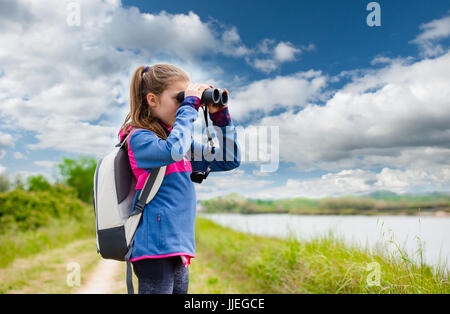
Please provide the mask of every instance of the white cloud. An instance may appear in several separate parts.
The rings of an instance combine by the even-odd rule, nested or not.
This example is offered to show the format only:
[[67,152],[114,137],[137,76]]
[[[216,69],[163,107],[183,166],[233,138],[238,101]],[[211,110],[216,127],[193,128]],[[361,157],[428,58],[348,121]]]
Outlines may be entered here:
[[[170,14],[164,11],[157,14],[144,13],[133,7],[123,7],[120,1],[77,1],[80,5],[80,26],[68,26],[67,19],[69,12],[66,7],[69,1],[50,0],[40,1],[23,0],[17,1],[8,0],[0,2],[0,43],[0,119],[4,128],[10,130],[17,128],[36,132],[37,143],[28,145],[32,149],[42,149],[51,148],[68,152],[99,155],[107,152],[116,139],[116,134],[129,109],[128,103],[129,81],[134,70],[139,65],[158,62],[174,64],[186,70],[193,81],[206,81],[216,83],[213,76],[224,71],[219,67],[209,68],[206,72],[198,59],[205,54],[220,53],[236,57],[248,54],[250,50],[243,46],[236,28],[227,29],[222,35],[215,30],[212,24],[203,22],[193,11],[186,14]],[[9,140],[8,135],[0,138],[0,151],[4,156],[4,141]]]
[[[36,143],[28,144],[29,149],[54,149],[76,153],[102,155],[112,148],[119,127],[128,111],[128,88],[132,72],[138,65],[165,62],[175,64],[186,70],[194,81],[213,81],[224,70],[219,67],[202,69],[200,60],[203,55],[218,54],[244,58],[250,65],[266,73],[276,71],[285,62],[295,61],[305,51],[312,51],[316,46],[295,46],[291,43],[266,38],[253,50],[243,44],[237,28],[233,26],[218,32],[211,22],[205,23],[193,11],[186,14],[170,14],[164,11],[157,14],[144,13],[133,7],[123,7],[120,1],[77,1],[81,6],[81,23],[79,27],[68,27],[66,1],[5,0],[0,3],[0,119],[3,130],[21,129],[35,132]],[[314,70],[252,82],[233,91],[231,109],[233,120],[256,118],[253,125],[276,125],[280,127],[280,156],[282,160],[295,163],[298,169],[307,171],[317,169],[336,171],[315,181],[288,180],[284,188],[269,188],[270,180],[257,180],[242,172],[236,172],[228,178],[219,174],[211,176],[221,191],[205,185],[199,188],[200,196],[236,190],[231,180],[239,178],[248,193],[257,189],[277,196],[300,188],[312,195],[336,191],[362,191],[380,187],[389,187],[398,191],[414,188],[409,181],[432,186],[446,186],[448,182],[448,160],[450,156],[450,89],[450,54],[437,42],[449,36],[449,16],[421,25],[422,32],[412,42],[420,46],[423,55],[438,57],[413,63],[410,57],[393,59],[377,56],[371,63],[385,65],[382,69],[345,71],[333,78]],[[349,76],[352,81],[331,96],[326,84]],[[13,135],[1,132],[0,137],[0,159],[6,155],[5,147],[14,146]],[[367,169],[387,165],[378,175]],[[275,109],[287,110],[277,116],[267,116]],[[325,105],[316,105],[319,100],[327,100]],[[256,112],[266,116],[259,121]],[[41,166],[50,165],[37,161]]]
[[56,183],[55,179],[53,177],[50,173],[41,171],[35,171],[19,170],[12,174],[8,175],[9,179],[10,182],[13,183],[16,177],[20,177],[22,182],[26,183],[29,177],[42,175],[48,182],[52,184]]
[[[248,94],[233,94],[237,100],[233,102],[233,117],[245,118],[259,109],[268,112],[281,104],[287,111],[276,116],[267,116],[254,122],[248,127],[278,126],[280,130],[280,161],[295,163],[297,169],[308,171],[320,169],[331,171],[319,178],[305,180],[289,179],[281,186],[272,188],[269,184],[245,192],[247,197],[276,198],[301,196],[310,197],[321,197],[329,195],[356,194],[385,189],[399,193],[433,191],[444,191],[450,189],[450,168],[447,163],[450,158],[450,89],[450,53],[434,58],[413,62],[411,58],[380,59],[376,62],[386,66],[375,70],[361,70],[342,73],[337,77],[351,76],[351,81],[339,90],[322,105],[308,103],[303,110],[295,113],[293,107],[301,102],[295,92],[301,91],[304,103],[309,98],[319,97],[329,79],[318,72],[311,72],[300,79],[296,77],[284,77],[256,82],[243,88]],[[310,95],[306,94],[312,90],[308,85],[312,78],[322,78],[322,85]],[[372,168],[383,168],[378,173]],[[302,90],[298,81],[305,84]],[[252,182],[246,182],[247,186],[253,186]],[[255,183],[259,178],[252,176]]]
[[409,42],[412,43],[417,44],[421,51],[422,56],[429,57],[436,56],[445,52],[445,49],[439,44],[437,42],[450,36],[450,14],[440,19],[436,19],[430,22],[422,24],[418,27],[423,31],[413,40]]
[[50,161],[35,161],[34,164],[41,167],[47,168],[51,168],[55,163],[56,162]]
[[280,42],[274,49],[274,58],[279,62],[286,62],[295,60],[295,54],[301,53],[301,49],[296,48],[289,42]]
[[240,35],[239,35],[236,27],[232,27],[232,28],[226,31],[222,34],[222,40],[227,41],[232,43],[235,42],[239,42],[240,40]]
[[[295,61],[297,56],[302,54],[304,50],[305,51],[311,51],[315,49],[315,44],[310,44],[307,46],[295,47],[292,43],[288,42],[281,41],[273,47],[275,40],[266,38],[257,45],[257,49],[253,51],[253,53],[245,57],[246,62],[253,67],[267,74],[268,74],[280,68],[282,63]],[[254,57],[258,55],[258,54],[269,55],[268,57]]]
[[351,193],[365,193],[371,191],[371,185],[366,182],[371,180],[374,176],[371,172],[359,169],[353,170],[343,170],[337,173],[329,173],[317,178],[305,180],[291,179],[287,179],[286,184],[278,187],[276,187],[262,191],[256,194],[255,197],[277,199],[282,198],[305,197],[312,197],[312,198]]
[[287,179],[285,184],[279,186],[260,188],[244,194],[247,197],[269,199],[276,199],[300,197],[317,198],[332,196],[339,196],[352,194],[355,195],[367,194],[379,190],[389,190],[400,194],[421,192],[446,191],[450,188],[450,166],[428,169],[408,169],[404,170],[398,169],[384,168],[378,173],[369,170],[357,169],[346,169],[335,172],[328,173],[320,177],[305,180],[295,179]]
[[[308,104],[303,110],[296,113],[291,109],[277,116],[267,116],[252,125],[277,125],[280,129],[280,160],[296,163],[298,169],[308,171],[318,169],[333,170],[358,167],[371,167],[376,160],[394,162],[394,158],[400,158],[398,164],[403,167],[402,162],[412,162],[405,154],[411,152],[416,156],[434,160],[429,162],[443,163],[450,155],[450,89],[450,53],[434,59],[428,59],[409,64],[405,64],[394,60],[384,68],[370,71],[360,76],[355,76],[351,82],[339,90],[323,105]],[[303,89],[283,84],[287,90],[272,97],[263,94],[267,103],[263,105],[267,108],[274,108],[277,98]],[[240,107],[251,110],[257,107],[251,103],[245,106],[241,102]],[[283,98],[293,100],[295,96]],[[244,99],[251,99],[248,93]]]
[[246,173],[241,169],[237,168],[230,171],[222,172],[214,172],[210,173],[206,182],[199,185],[196,184],[197,197],[199,200],[212,198],[229,194],[236,191],[242,195],[251,195],[255,190],[263,190],[267,186],[275,182],[272,180],[263,180],[265,179],[256,180],[253,176]]
[[263,54],[270,54],[272,49],[271,47],[275,42],[275,40],[267,38],[265,39],[263,39],[257,46],[257,51]]
[[418,35],[415,40],[419,42],[440,39],[450,36],[450,16],[447,16],[440,19],[436,19],[430,22],[421,24],[419,28],[424,31]]
[[14,141],[12,135],[7,133],[0,132],[0,149],[8,147],[10,147],[14,146]]
[[279,65],[275,60],[271,59],[263,59],[255,58],[250,64],[255,68],[267,74],[274,71],[279,68]]
[[[159,61],[175,64],[186,70],[193,81],[208,81],[215,85],[214,76],[220,77],[223,70],[218,67],[205,71],[199,64],[199,58],[205,54],[220,53],[236,57],[253,56],[254,52],[243,45],[236,27],[228,27],[221,33],[216,31],[212,22],[204,23],[193,11],[186,14],[170,14],[164,11],[157,14],[144,13],[133,7],[124,8],[120,1],[79,1],[81,10],[80,26],[68,26],[67,21],[67,1],[42,1],[36,2],[28,0],[14,1],[9,0],[0,3],[2,13],[0,59],[2,65],[0,79],[0,117],[6,130],[18,128],[36,132],[37,143],[29,144],[29,149],[42,149],[51,148],[69,152],[100,155],[105,153],[115,141],[117,130],[128,112],[128,98],[129,80],[136,66]],[[292,93],[285,87],[283,78],[252,84],[250,92],[266,87],[273,92],[268,84],[273,83],[277,90],[273,94],[280,97],[286,91],[287,100],[279,105],[293,104],[292,96],[302,101],[313,94],[324,85],[322,77],[306,77],[301,73],[291,81],[286,80],[286,84],[293,84],[306,93]],[[269,50],[276,64],[290,60],[300,51],[288,42],[281,42]],[[236,108],[247,91],[238,91]],[[255,109],[260,103],[253,102],[248,109]],[[264,106],[264,113],[276,107]],[[235,113],[239,116],[241,107]]]
[[233,92],[232,97],[233,101],[230,105],[234,119],[246,119],[250,117],[258,110],[262,111],[265,115],[273,110],[281,108],[287,109],[297,106],[305,106],[308,101],[317,99],[327,82],[327,77],[323,75],[321,71],[315,71],[311,70],[306,72],[300,72],[286,76],[276,76],[275,78],[265,79],[253,82],[247,86],[243,86]]
[[28,158],[25,155],[19,152],[15,152],[14,151],[13,156],[15,159],[20,159],[25,160]]
[[4,158],[5,154],[6,156],[6,152],[3,148],[15,146],[14,145],[14,141],[13,138],[11,134],[5,133],[0,132],[0,159]]

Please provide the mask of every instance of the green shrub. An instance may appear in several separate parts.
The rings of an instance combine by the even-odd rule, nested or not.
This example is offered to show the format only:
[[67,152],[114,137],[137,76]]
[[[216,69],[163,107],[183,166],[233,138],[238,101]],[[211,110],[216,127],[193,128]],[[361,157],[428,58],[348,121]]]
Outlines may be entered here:
[[37,175],[35,176],[31,176],[27,178],[28,188],[29,191],[45,191],[50,190],[52,186],[51,185],[46,178],[42,175]]
[[82,156],[77,159],[64,158],[62,162],[57,165],[62,182],[75,189],[77,193],[77,197],[89,204],[91,204],[93,200],[93,194],[92,196],[93,186],[93,179],[95,172],[97,164],[97,160],[86,156]]
[[48,225],[51,220],[71,217],[77,219],[82,215],[83,207],[86,206],[83,202],[76,198],[76,190],[61,184],[57,184],[46,191],[26,191],[19,189],[14,190],[0,194],[0,233],[4,233],[7,229],[18,229],[19,231],[32,230]]

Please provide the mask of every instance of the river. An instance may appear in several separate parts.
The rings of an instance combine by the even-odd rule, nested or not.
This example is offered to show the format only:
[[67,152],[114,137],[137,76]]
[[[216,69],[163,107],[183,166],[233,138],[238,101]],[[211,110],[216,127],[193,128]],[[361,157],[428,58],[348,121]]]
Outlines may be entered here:
[[416,262],[420,262],[420,254],[417,253],[422,246],[422,256],[424,263],[435,267],[440,265],[442,269],[448,268],[448,261],[450,254],[450,217],[389,216],[373,216],[351,215],[346,216],[316,215],[262,214],[253,215],[233,214],[211,214],[201,213],[200,216],[207,218],[219,224],[236,230],[259,235],[265,235],[285,238],[290,235],[295,236],[298,240],[307,239],[327,234],[331,230],[335,236],[342,238],[348,244],[371,249],[382,246],[391,252],[398,254],[398,250],[392,241],[398,244],[402,250],[408,253],[409,258]]

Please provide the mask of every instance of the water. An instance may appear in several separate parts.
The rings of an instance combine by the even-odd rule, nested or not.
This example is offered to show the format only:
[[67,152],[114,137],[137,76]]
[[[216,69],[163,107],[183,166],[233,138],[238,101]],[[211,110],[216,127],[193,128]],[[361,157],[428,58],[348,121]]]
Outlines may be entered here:
[[280,237],[295,236],[298,240],[309,239],[326,234],[331,230],[335,236],[343,239],[346,243],[372,249],[381,245],[391,252],[398,254],[398,249],[388,241],[392,240],[399,245],[401,249],[407,253],[409,258],[416,262],[420,262],[420,256],[418,251],[422,246],[422,257],[425,264],[447,268],[450,255],[450,217],[385,216],[342,216],[322,215],[318,216],[310,215],[268,214],[249,215],[235,214],[206,214],[202,213],[201,216],[209,219],[219,224],[236,230],[254,234]]

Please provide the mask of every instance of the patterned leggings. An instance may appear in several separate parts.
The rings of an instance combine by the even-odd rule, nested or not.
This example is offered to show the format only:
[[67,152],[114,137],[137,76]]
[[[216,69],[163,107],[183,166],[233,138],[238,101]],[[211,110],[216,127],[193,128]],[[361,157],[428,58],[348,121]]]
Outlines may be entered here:
[[133,268],[138,280],[138,294],[187,294],[188,290],[189,276],[189,269],[183,265],[181,258],[177,255],[172,257],[149,259],[145,259],[133,262]]

